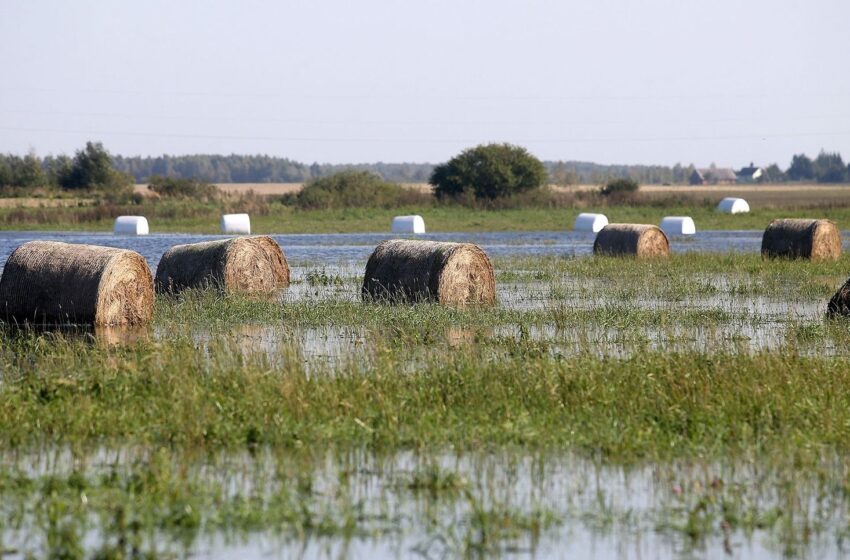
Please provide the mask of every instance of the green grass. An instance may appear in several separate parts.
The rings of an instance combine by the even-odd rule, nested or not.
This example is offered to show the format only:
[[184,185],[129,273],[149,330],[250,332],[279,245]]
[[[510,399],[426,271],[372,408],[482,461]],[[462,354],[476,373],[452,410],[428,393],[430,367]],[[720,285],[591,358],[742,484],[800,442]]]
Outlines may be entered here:
[[[478,231],[560,231],[571,230],[575,218],[580,211],[598,211],[606,214],[611,222],[659,223],[665,215],[688,215],[693,217],[699,230],[762,230],[775,217],[827,218],[836,221],[841,229],[850,224],[850,208],[844,207],[809,209],[755,209],[749,214],[740,215],[719,214],[712,207],[698,204],[692,206],[624,205],[601,208],[526,208],[495,210],[481,210],[452,205],[440,205],[424,207],[380,208],[351,208],[327,210],[299,210],[273,202],[267,209],[251,213],[253,231],[257,233],[332,233],[387,232],[393,216],[414,213],[423,215],[429,232]],[[108,210],[97,211],[87,207],[74,208],[40,208],[20,209],[0,208],[0,230],[89,231],[112,231],[113,219]],[[189,202],[170,202],[126,207],[120,212],[147,215],[152,232],[219,233],[219,219],[222,209],[216,206]]]
[[827,446],[844,452],[850,448],[850,360],[769,353],[716,355],[646,351],[623,360],[590,356],[551,356],[532,342],[517,342],[496,361],[474,346],[455,347],[450,356],[430,355],[411,372],[404,344],[378,347],[368,367],[354,364],[307,375],[295,350],[283,366],[270,365],[263,357],[246,357],[228,344],[210,343],[202,353],[189,339],[120,349],[87,347],[81,343],[53,342],[47,353],[35,341],[13,345],[2,354],[3,371],[15,368],[17,377],[5,377],[0,400],[0,439],[5,447],[108,442],[214,449],[266,444],[277,446],[362,446],[383,449],[450,447],[468,449],[514,444],[534,448],[557,446],[602,454],[613,459],[632,461],[643,457],[700,456],[787,446],[791,449]]
[[[207,538],[252,539],[258,534],[279,539],[293,553],[308,543],[404,542],[394,555],[435,546],[450,556],[490,556],[557,545],[567,530],[588,531],[601,539],[660,534],[677,551],[721,550],[755,538],[765,549],[790,556],[806,555],[846,538],[850,463],[850,321],[824,319],[825,301],[846,278],[850,256],[833,263],[761,260],[757,255],[683,255],[656,261],[604,258],[496,258],[501,303],[494,308],[457,310],[433,305],[370,305],[358,300],[359,280],[321,265],[300,270],[289,296],[277,302],[193,291],[178,299],[158,298],[154,324],[123,338],[100,332],[4,330],[0,356],[0,535],[0,548],[56,558],[193,555]],[[621,488],[622,480],[635,480],[632,492]],[[309,286],[303,298],[290,295]]]
[[[843,281],[849,257],[834,263],[764,261],[756,256],[687,254],[649,262],[609,258],[537,258],[496,260],[502,303],[492,308],[455,309],[434,305],[372,305],[358,300],[358,279],[338,277],[324,269],[307,269],[303,276],[311,288],[303,299],[259,300],[192,291],[179,298],[158,298],[153,330],[144,330],[123,347],[69,334],[9,333],[0,354],[0,440],[13,447],[55,441],[72,444],[114,441],[210,448],[239,446],[251,443],[377,446],[382,448],[467,447],[513,444],[578,448],[627,461],[649,456],[718,453],[806,441],[818,445],[850,443],[850,416],[842,410],[850,399],[847,322],[824,320],[825,301]],[[326,343],[302,339],[308,330],[332,338],[351,332],[358,342],[347,343],[339,360],[326,361],[309,358]],[[243,342],[267,331],[272,339],[258,351],[246,351]],[[822,416],[802,416],[797,398],[805,394]],[[761,333],[781,337],[772,345],[746,347]],[[452,352],[436,351],[450,344]]]

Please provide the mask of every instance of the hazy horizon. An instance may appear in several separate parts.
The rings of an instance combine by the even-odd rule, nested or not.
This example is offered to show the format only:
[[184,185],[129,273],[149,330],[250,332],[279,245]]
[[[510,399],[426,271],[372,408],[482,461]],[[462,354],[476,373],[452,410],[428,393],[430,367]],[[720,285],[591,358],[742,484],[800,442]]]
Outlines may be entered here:
[[150,156],[208,153],[268,154],[307,163],[438,162],[481,142],[510,142],[524,146],[541,159],[639,165],[743,166],[751,162],[787,166],[793,154],[803,152],[813,157],[822,149],[850,156],[850,76],[843,65],[850,43],[845,27],[850,5],[836,0],[809,2],[754,0],[743,6],[729,0],[681,3],[662,0],[642,2],[586,1],[569,3],[496,1],[399,3],[369,1],[352,5],[338,1],[268,4],[260,2],[117,3],[40,1],[0,3],[0,58],[6,71],[0,87],[0,152],[72,153],[88,140],[102,141],[113,154]]

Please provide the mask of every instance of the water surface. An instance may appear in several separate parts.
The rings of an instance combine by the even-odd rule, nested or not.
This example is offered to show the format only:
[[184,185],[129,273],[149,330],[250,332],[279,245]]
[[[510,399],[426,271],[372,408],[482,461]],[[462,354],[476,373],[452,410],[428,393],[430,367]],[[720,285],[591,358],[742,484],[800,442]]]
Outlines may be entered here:
[[[538,232],[473,232],[439,233],[420,235],[415,238],[439,241],[472,242],[478,244],[492,257],[537,256],[581,256],[591,254],[595,234],[569,231],[542,231]],[[404,236],[381,233],[355,233],[351,234],[303,234],[271,235],[281,246],[290,261],[296,266],[304,263],[334,265],[354,265],[363,266],[376,245],[385,240]],[[155,269],[163,253],[173,245],[225,238],[228,236],[185,234],[153,234],[146,236],[122,236],[106,233],[53,232],[0,232],[0,267],[14,248],[30,240],[51,240],[72,243],[85,243],[130,249],[138,252],[146,258],[151,268]],[[675,252],[730,252],[754,253],[760,250],[762,231],[732,231],[701,231],[692,236],[671,236],[671,249]],[[850,249],[850,235],[844,234],[845,251]]]

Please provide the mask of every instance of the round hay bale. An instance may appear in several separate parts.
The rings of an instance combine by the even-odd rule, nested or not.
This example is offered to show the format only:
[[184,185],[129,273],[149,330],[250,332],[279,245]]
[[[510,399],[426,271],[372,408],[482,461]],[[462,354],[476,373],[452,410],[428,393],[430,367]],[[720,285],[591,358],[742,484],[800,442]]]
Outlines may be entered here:
[[114,223],[114,233],[124,235],[149,235],[149,225],[147,219],[142,216],[118,216]]
[[423,234],[426,232],[424,220],[420,215],[408,215],[406,216],[397,216],[393,218],[391,225],[391,233],[400,233]]
[[695,224],[692,218],[687,216],[665,216],[661,221],[659,225],[660,229],[667,235],[692,235],[696,234],[696,229]]
[[148,322],[153,316],[154,294],[153,279],[147,263],[141,255],[133,251],[99,246],[45,241],[31,241],[18,247],[7,260],[0,283],[0,313],[5,320],[18,323],[53,324],[82,323],[100,325],[133,325]]
[[761,251],[763,257],[772,258],[800,258],[816,260],[836,260],[841,256],[842,246],[840,233],[834,222],[827,220],[803,219],[776,219],[771,222],[764,232]]
[[734,214],[743,213],[749,213],[750,209],[749,205],[746,200],[741,198],[727,197],[720,201],[716,208],[717,212]]
[[222,214],[220,223],[221,227],[221,232],[224,234],[236,234],[251,235],[250,216],[246,213],[241,213],[237,214]]
[[491,263],[485,252],[475,244],[409,240],[389,240],[378,245],[367,262],[362,289],[363,301],[385,301],[397,303],[427,301],[457,306],[494,304],[496,299],[495,278]]
[[827,306],[827,317],[837,317],[841,316],[846,317],[850,317],[850,279],[848,279],[830,299]]
[[609,223],[607,218],[604,214],[592,213],[580,213],[576,218],[574,222],[574,231],[583,232],[588,232],[597,233]]
[[665,233],[658,226],[645,224],[609,224],[599,231],[595,240],[593,250],[595,255],[604,255],[619,256],[628,255],[640,258],[665,257],[669,256],[669,242]]
[[215,288],[223,292],[236,292],[250,294],[269,294],[289,285],[290,273],[287,261],[281,247],[269,236],[254,236],[179,245],[170,248],[162,257],[157,268],[155,282],[157,292],[175,294],[187,288]]

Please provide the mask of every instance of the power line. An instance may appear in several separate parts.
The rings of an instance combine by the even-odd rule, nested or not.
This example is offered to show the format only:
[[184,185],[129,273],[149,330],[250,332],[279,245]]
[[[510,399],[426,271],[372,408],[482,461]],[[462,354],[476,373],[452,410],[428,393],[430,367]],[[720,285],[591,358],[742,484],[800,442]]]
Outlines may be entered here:
[[[423,125],[442,126],[484,126],[488,125],[517,126],[543,125],[554,126],[592,126],[625,125],[632,121],[621,120],[598,120],[556,121],[551,119],[544,121],[520,120],[467,120],[461,121],[439,120],[375,120],[289,119],[266,116],[205,116],[183,115],[156,115],[136,113],[91,112],[21,110],[13,109],[0,109],[0,113],[27,115],[96,118],[140,119],[166,120],[171,121],[177,120],[208,122],[253,122],[308,125],[419,126]],[[693,126],[738,122],[746,122],[754,120],[750,117],[729,117],[688,121],[685,123]],[[829,120],[850,119],[850,115],[821,114],[791,117],[785,117],[786,120],[800,121],[811,120]]]
[[[155,138],[178,138],[191,139],[308,142],[324,142],[333,143],[356,142],[381,143],[462,143],[469,144],[481,142],[481,138],[473,139],[465,138],[361,137],[255,136],[241,135],[220,135],[104,130],[62,129],[17,127],[0,127],[2,131],[47,133],[56,134],[82,134],[94,136],[107,135],[146,137]],[[688,141],[733,140],[740,139],[744,140],[832,136],[850,136],[850,130],[845,131],[831,131],[788,133],[772,133],[696,136],[615,137],[557,138],[512,138],[510,142],[529,144],[563,144],[611,142],[625,142]]]
[[39,93],[61,94],[66,97],[69,93],[88,95],[152,96],[218,98],[264,98],[297,100],[314,99],[337,100],[377,100],[381,99],[467,101],[629,101],[640,101],[684,99],[756,99],[779,98],[850,97],[850,91],[793,91],[775,88],[764,92],[738,91],[661,94],[595,94],[543,95],[539,94],[499,95],[461,95],[414,92],[388,93],[384,91],[359,93],[338,93],[278,91],[247,91],[232,92],[207,90],[203,91],[175,91],[101,88],[95,89],[46,88],[5,86],[0,88],[0,92]]

